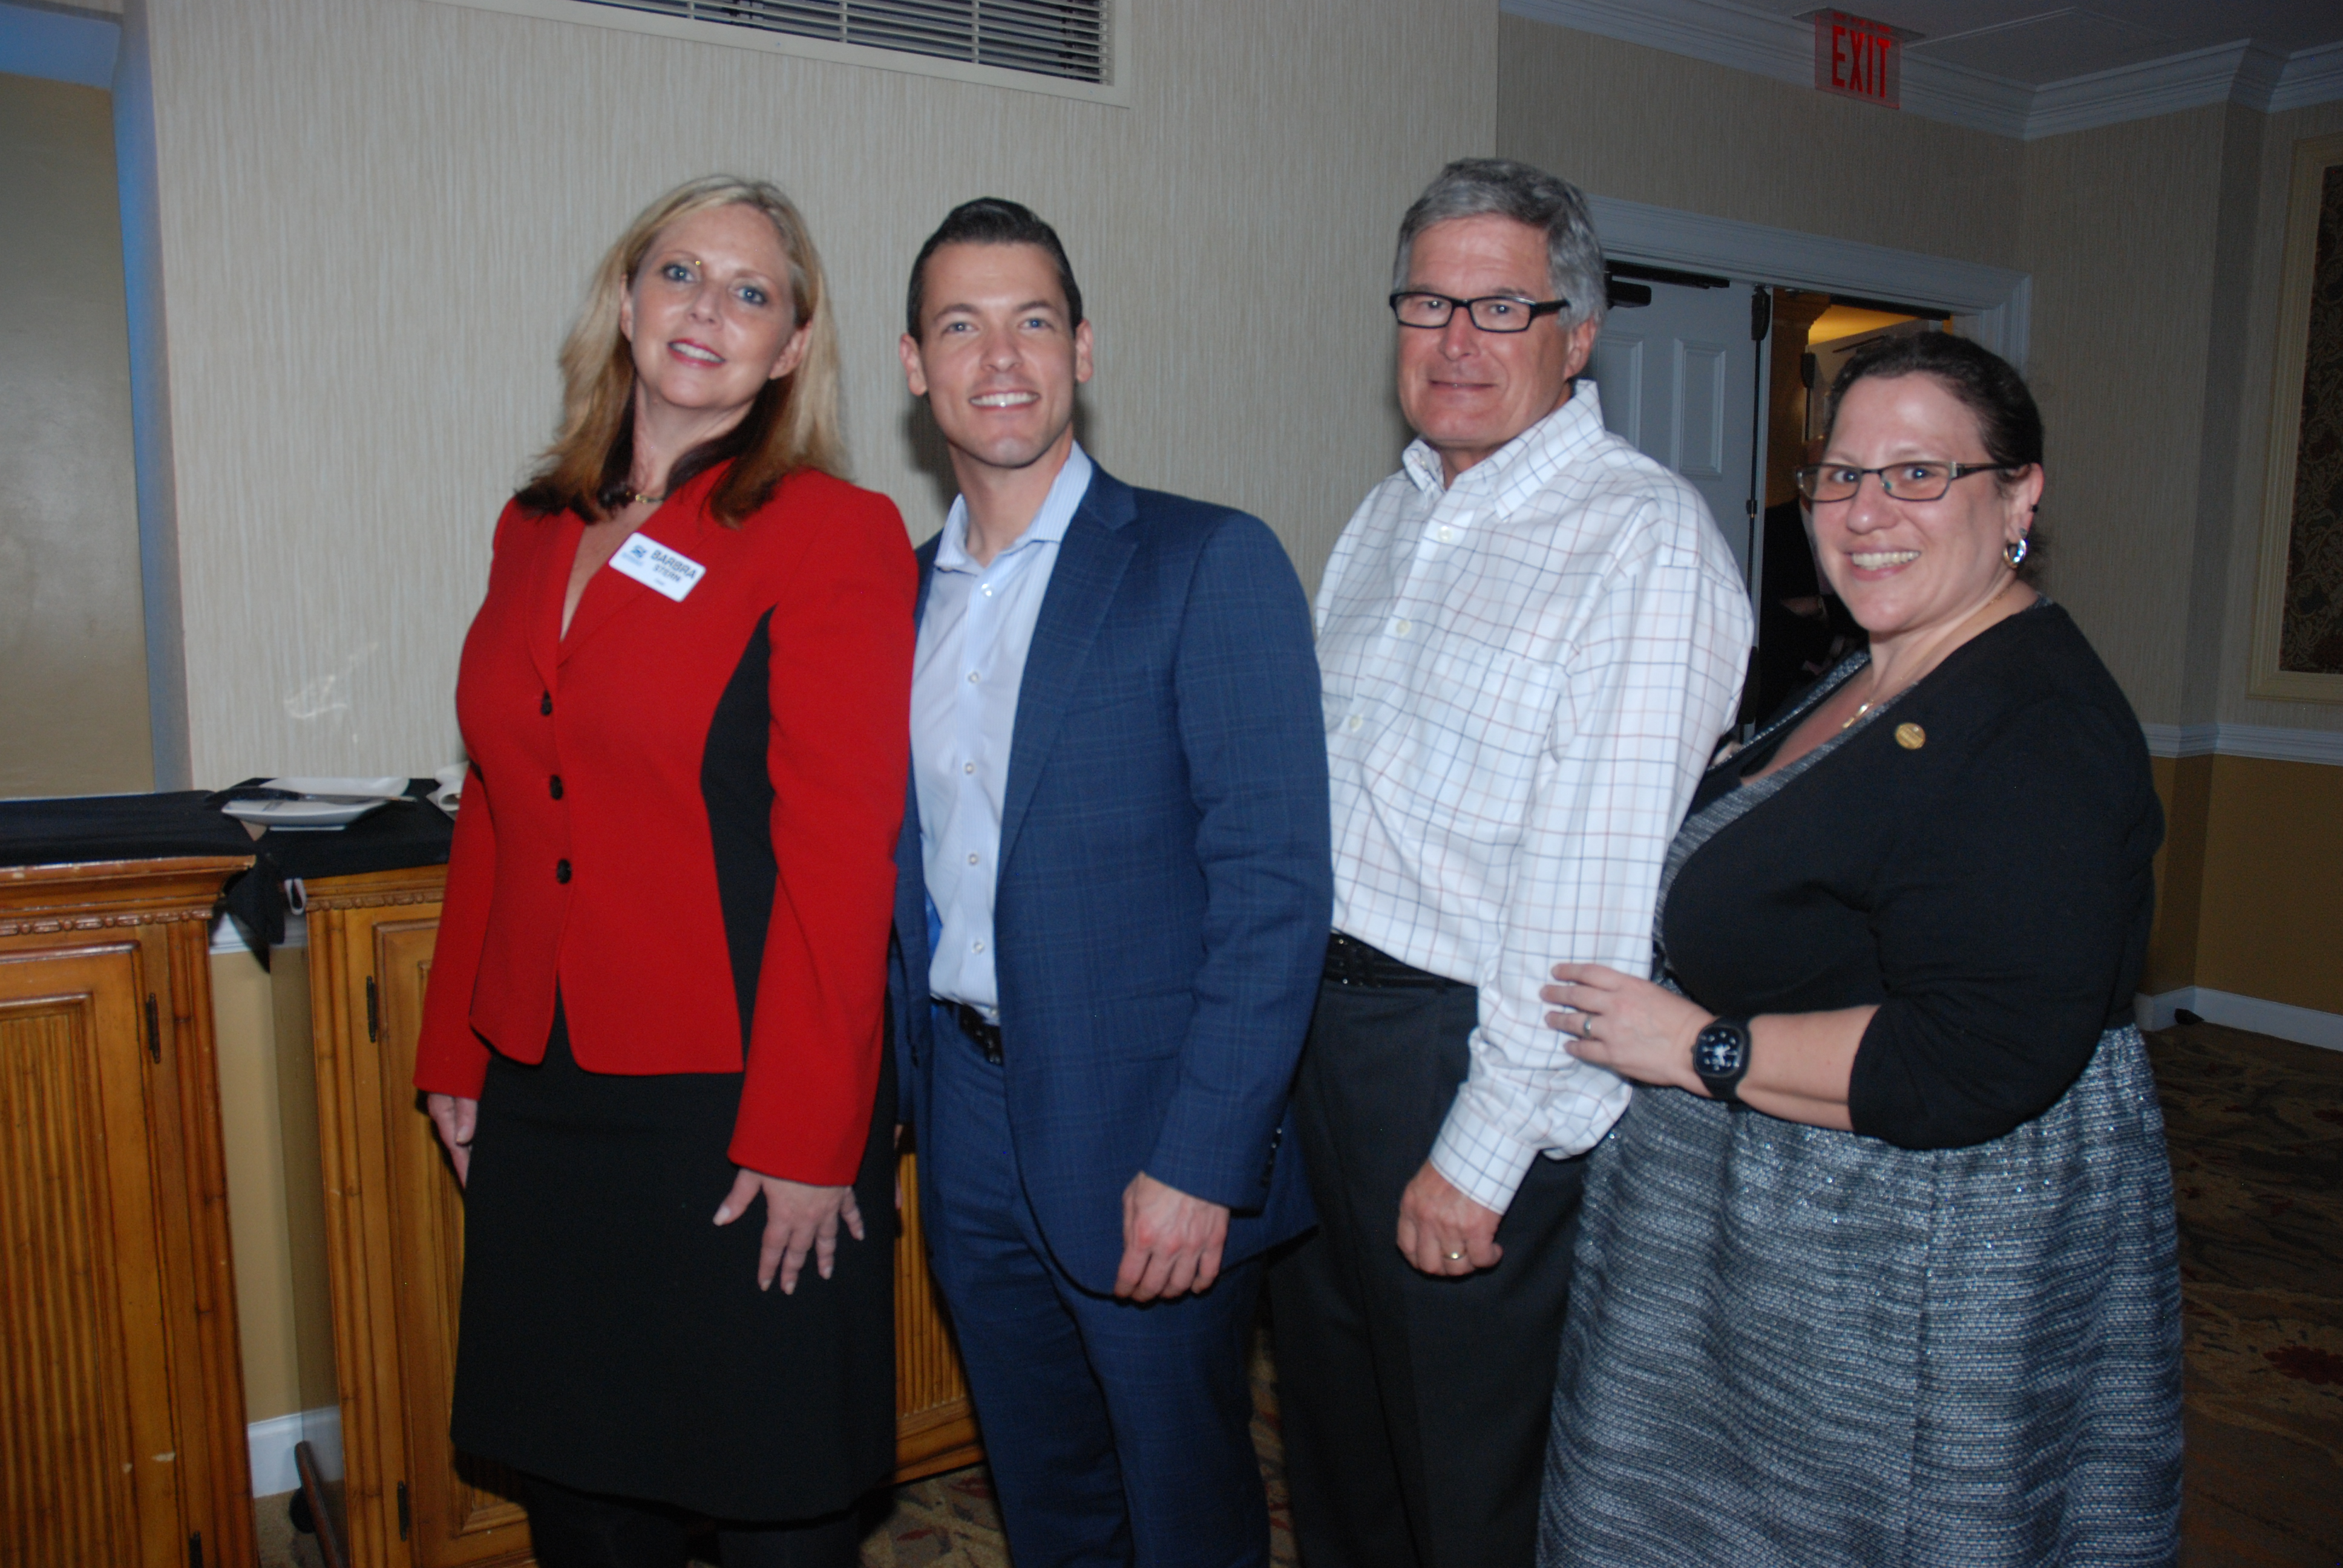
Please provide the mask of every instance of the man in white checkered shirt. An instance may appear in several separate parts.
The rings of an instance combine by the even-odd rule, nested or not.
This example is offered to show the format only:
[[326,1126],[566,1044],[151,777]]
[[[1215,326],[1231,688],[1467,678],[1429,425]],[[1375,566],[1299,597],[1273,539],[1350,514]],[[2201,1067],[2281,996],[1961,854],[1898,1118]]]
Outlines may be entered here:
[[1579,192],[1542,171],[1501,159],[1451,164],[1403,220],[1394,274],[1399,400],[1418,437],[1354,515],[1331,558],[1316,603],[1333,813],[1336,930],[1297,1090],[1299,1130],[1322,1230],[1272,1272],[1274,1330],[1294,1523],[1305,1568],[1504,1568],[1533,1561],[1542,1462],[1585,1154],[1625,1109],[1626,1083],[1569,1055],[1536,993],[1558,960],[1647,971],[1662,859],[1707,757],[1734,716],[1751,642],[1750,602],[1732,556],[1694,489],[1605,430],[1594,384],[1577,385],[1604,313],[1604,262]]

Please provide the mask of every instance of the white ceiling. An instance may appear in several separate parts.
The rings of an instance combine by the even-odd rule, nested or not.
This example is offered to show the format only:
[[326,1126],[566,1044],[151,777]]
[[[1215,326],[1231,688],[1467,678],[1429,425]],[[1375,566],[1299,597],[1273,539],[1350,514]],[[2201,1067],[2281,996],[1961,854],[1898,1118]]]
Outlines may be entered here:
[[[1900,108],[1906,113],[2028,139],[2228,100],[2269,113],[2343,98],[2343,4],[2336,0],[2096,0],[2081,5],[2046,4],[2044,0],[1857,0],[1839,7],[1906,32]],[[1806,85],[1813,81],[1813,0],[1500,0],[1506,13],[1634,42]]]

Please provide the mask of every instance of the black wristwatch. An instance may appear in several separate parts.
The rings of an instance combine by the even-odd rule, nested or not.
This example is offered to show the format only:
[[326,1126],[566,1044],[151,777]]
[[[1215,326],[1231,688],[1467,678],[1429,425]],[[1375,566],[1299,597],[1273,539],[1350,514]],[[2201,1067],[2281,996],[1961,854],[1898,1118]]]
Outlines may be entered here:
[[1730,1104],[1738,1102],[1737,1086],[1748,1070],[1751,1043],[1748,1020],[1719,1018],[1699,1031],[1693,1047],[1693,1066],[1713,1100]]

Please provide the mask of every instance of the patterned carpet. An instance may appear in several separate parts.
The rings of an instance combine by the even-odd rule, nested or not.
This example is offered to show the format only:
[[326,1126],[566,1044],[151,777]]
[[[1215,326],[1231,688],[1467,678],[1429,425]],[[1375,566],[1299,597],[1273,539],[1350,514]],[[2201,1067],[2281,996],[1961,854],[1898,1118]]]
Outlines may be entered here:
[[[981,1464],[899,1488],[886,1526],[864,1542],[862,1568],[1010,1568],[986,1468]],[[1289,1526],[1273,1374],[1267,1332],[1256,1333],[1252,1367],[1254,1398],[1252,1434],[1267,1492],[1272,1523],[1272,1561],[1282,1568],[1297,1563]]]
[[[2343,1055],[2208,1024],[2176,1027],[2148,1037],[2167,1116],[2182,1236],[2188,1424],[2183,1568],[2335,1568],[2343,1563]],[[887,1525],[865,1543],[864,1568],[1008,1568],[986,1473],[980,1465],[899,1489]],[[1294,1562],[1285,1514],[1272,1370],[1265,1335],[1256,1345],[1254,1437],[1272,1499],[1274,1561]]]
[[2182,1239],[2188,1449],[2183,1568],[2272,1564],[2329,1568],[2343,1560],[2343,1055],[2209,1024],[2174,1027],[2149,1037],[2167,1117]]

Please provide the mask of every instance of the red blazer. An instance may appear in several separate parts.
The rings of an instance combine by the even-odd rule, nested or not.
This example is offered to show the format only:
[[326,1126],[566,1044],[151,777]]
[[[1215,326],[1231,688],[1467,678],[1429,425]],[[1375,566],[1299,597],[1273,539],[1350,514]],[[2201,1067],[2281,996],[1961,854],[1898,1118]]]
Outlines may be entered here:
[[738,1165],[811,1184],[848,1184],[860,1164],[879,1078],[885,962],[906,767],[917,571],[899,513],[887,498],[813,471],[792,476],[736,531],[705,511],[721,465],[681,488],[639,531],[706,569],[680,603],[609,567],[589,580],[565,638],[558,617],[583,522],[507,507],[498,525],[488,593],[465,640],[458,688],[458,718],[472,767],[458,819],[414,1081],[421,1090],[477,1098],[493,1049],[524,1063],[543,1060],[558,990],[576,1060],[589,1070],[622,1074],[743,1070],[743,1093],[729,1153]]

